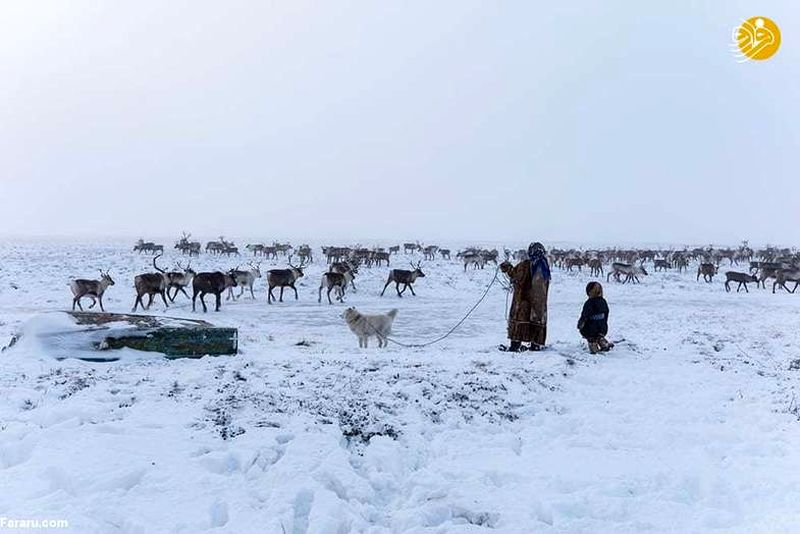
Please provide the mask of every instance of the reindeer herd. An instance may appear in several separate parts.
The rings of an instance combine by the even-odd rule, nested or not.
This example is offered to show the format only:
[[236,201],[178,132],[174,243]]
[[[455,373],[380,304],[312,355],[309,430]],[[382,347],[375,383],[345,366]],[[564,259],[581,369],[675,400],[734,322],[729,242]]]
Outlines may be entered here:
[[[674,269],[678,272],[688,271],[690,264],[697,264],[696,281],[711,283],[719,273],[720,267],[726,263],[731,270],[726,271],[724,286],[727,292],[732,291],[731,283],[737,283],[736,291],[743,289],[749,293],[748,282],[765,289],[768,280],[772,280],[772,293],[781,288],[793,294],[800,284],[800,253],[791,249],[768,246],[759,250],[752,250],[745,241],[738,249],[709,247],[679,250],[656,250],[614,249],[583,251],[555,249],[551,251],[551,259],[554,265],[566,271],[581,271],[584,266],[589,266],[591,276],[602,276],[605,265],[610,262],[610,269],[606,277],[608,282],[611,278],[622,283],[640,283],[639,276],[648,276],[645,264],[652,264],[653,271],[662,272]],[[732,268],[747,264],[747,271],[737,271]]]
[[[194,312],[199,298],[203,311],[207,312],[206,295],[214,295],[216,312],[221,308],[222,295],[227,292],[227,300],[238,300],[247,291],[256,300],[255,285],[262,276],[261,261],[285,258],[287,267],[266,270],[267,303],[282,302],[286,288],[294,292],[295,300],[299,299],[297,284],[307,266],[314,262],[313,249],[306,243],[295,248],[289,243],[249,243],[244,247],[253,257],[248,269],[234,268],[225,271],[197,272],[191,268],[191,260],[204,250],[207,254],[229,258],[242,256],[237,245],[221,236],[204,247],[184,232],[174,248],[191,258],[186,265],[176,261],[177,270],[166,270],[157,265],[164,252],[164,246],[139,239],[133,248],[135,252],[153,254],[153,271],[136,275],[133,280],[135,292],[133,311],[148,310],[157,298],[168,308],[181,292],[191,303]],[[552,249],[549,254],[552,267],[568,272],[582,272],[585,266],[592,277],[602,277],[623,284],[638,284],[651,267],[654,272],[687,271],[692,264],[697,265],[696,280],[712,283],[724,262],[732,269],[725,272],[724,290],[732,292],[732,283],[737,284],[736,290],[749,292],[748,283],[765,289],[768,280],[772,280],[772,293],[781,288],[793,294],[800,285],[800,254],[792,249],[769,247],[755,251],[745,243],[737,249],[709,247],[677,250],[626,249],[614,248],[599,250]],[[328,270],[322,273],[317,293],[319,304],[326,297],[329,304],[343,302],[347,291],[356,291],[355,280],[360,268],[390,267],[393,259],[405,255],[422,255],[423,260],[410,263],[411,269],[390,268],[380,297],[392,283],[399,298],[408,290],[415,296],[414,283],[425,276],[420,261],[451,260],[451,249],[411,242],[386,248],[353,246],[322,246],[321,250]],[[97,305],[104,311],[103,296],[106,290],[115,283],[108,271],[101,271],[99,280],[77,279],[70,283],[73,298],[72,309],[82,309],[81,299],[91,299],[90,309]],[[502,255],[497,249],[469,247],[457,252],[454,259],[463,266],[463,271],[485,268],[488,264],[497,267]],[[527,251],[503,249],[502,260],[519,261],[527,258]],[[747,265],[747,271],[732,270],[743,263]]]

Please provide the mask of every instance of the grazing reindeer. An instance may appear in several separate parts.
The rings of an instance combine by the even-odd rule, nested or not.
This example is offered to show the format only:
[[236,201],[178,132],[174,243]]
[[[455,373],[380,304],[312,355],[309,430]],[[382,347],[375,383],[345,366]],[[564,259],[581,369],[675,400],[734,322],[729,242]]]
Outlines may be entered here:
[[757,276],[752,274],[729,271],[725,273],[726,277],[725,286],[726,292],[731,292],[730,282],[738,282],[737,291],[738,293],[743,286],[749,294],[747,283],[752,282],[758,284],[759,281]]
[[336,298],[339,302],[343,302],[343,298],[347,287],[353,281],[353,275],[352,271],[347,271],[343,273],[331,272],[323,273],[319,288],[318,303],[321,303],[321,297],[323,289],[327,288],[327,298],[330,304],[332,304],[330,295],[332,290],[336,289]]
[[592,258],[588,260],[588,265],[590,268],[590,276],[602,276],[603,272],[603,264],[601,259],[597,258]]
[[[399,297],[402,297],[402,293],[407,289],[411,289],[412,295],[416,296],[412,284],[419,278],[425,277],[425,275],[421,269],[419,261],[415,266],[412,262],[411,266],[415,269],[413,271],[394,269],[390,271],[387,281],[380,296],[383,296],[387,287],[393,282],[396,284],[396,290]],[[404,285],[403,290],[399,290],[400,283]]]
[[[148,310],[153,302],[155,295],[160,295],[166,308],[169,307],[166,296],[166,289],[168,285],[168,277],[166,272],[157,266],[156,261],[162,255],[160,254],[153,258],[153,266],[159,272],[155,273],[146,273],[135,276],[134,284],[137,295],[132,312],[136,312],[140,304],[144,310]],[[149,301],[145,307],[142,299],[143,295],[148,295]]]
[[105,291],[108,287],[115,284],[108,271],[104,272],[100,269],[101,279],[99,280],[76,279],[70,282],[70,288],[74,296],[73,300],[72,309],[74,312],[76,304],[82,312],[83,310],[80,301],[83,297],[89,297],[93,301],[89,308],[93,308],[95,304],[99,302],[101,311],[105,312],[102,299]]
[[648,274],[642,264],[637,265],[615,262],[612,265],[612,269],[607,276],[607,281],[609,281],[610,277],[614,276],[615,280],[619,282],[621,275],[625,275],[625,279],[621,281],[623,284],[628,282],[639,283],[638,275],[648,276]]
[[[183,293],[188,298],[190,298],[185,289],[187,287],[191,284],[196,272],[191,269],[191,262],[188,263],[186,267],[183,267],[180,262],[176,263],[180,271],[174,271],[166,273],[167,279],[168,280],[166,292],[167,296],[172,303],[175,299],[179,291]],[[170,290],[174,289],[174,293],[170,296]]]
[[718,273],[718,268],[712,263],[701,263],[698,267],[696,280],[699,281],[700,276],[702,275],[706,283],[712,283],[714,275]]
[[424,259],[429,260],[435,260],[436,252],[438,251],[439,247],[435,245],[431,245],[424,247],[423,251]]
[[282,298],[285,287],[289,287],[294,290],[296,300],[299,299],[297,290],[295,284],[298,279],[304,276],[303,270],[304,264],[302,261],[299,266],[294,266],[291,262],[291,255],[288,260],[290,269],[277,269],[269,270],[267,275],[268,289],[268,303],[271,304],[275,299],[273,292],[274,287],[280,287],[280,295],[279,302],[282,302]]
[[400,250],[400,246],[398,245],[394,245],[396,246],[390,246],[389,249],[389,253],[392,254],[398,254]]
[[236,282],[231,274],[219,272],[201,272],[194,277],[193,282],[192,311],[196,311],[196,300],[199,294],[204,313],[208,312],[204,298],[206,294],[214,294],[215,298],[215,311],[220,311],[221,303],[221,295],[225,290],[235,286]]
[[[241,297],[245,290],[245,288],[249,289],[252,298],[255,299],[253,288],[256,279],[261,277],[260,262],[255,265],[251,264],[252,269],[245,271],[236,269],[232,269],[229,273],[233,278],[235,282],[235,286],[229,288],[228,293],[227,300],[233,299],[236,300]],[[234,295],[233,290],[237,285],[240,289],[240,292],[238,296]]]
[[[780,269],[776,271],[776,279],[773,283],[773,294],[777,286],[779,286],[791,293],[795,292],[800,284],[800,269],[796,268],[791,268],[787,269]],[[790,291],[786,285],[786,282],[794,282],[795,286]]]
[[439,251],[438,251],[444,261],[444,259],[450,260],[451,258],[451,253],[450,249],[439,249]]

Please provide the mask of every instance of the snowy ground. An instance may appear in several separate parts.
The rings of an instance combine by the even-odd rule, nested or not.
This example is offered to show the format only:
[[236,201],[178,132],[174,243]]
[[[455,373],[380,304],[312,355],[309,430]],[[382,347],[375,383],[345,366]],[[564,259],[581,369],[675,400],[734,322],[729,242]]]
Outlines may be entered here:
[[[555,271],[550,300],[549,351],[515,356],[494,350],[504,339],[505,293],[498,284],[460,331],[428,349],[361,349],[340,318],[343,306],[317,305],[316,292],[322,265],[315,265],[300,286],[300,300],[268,307],[261,279],[255,302],[244,298],[204,318],[240,328],[240,356],[169,361],[151,356],[106,364],[53,359],[24,342],[0,355],[0,517],[68,519],[71,532],[229,532],[233,533],[462,532],[796,532],[800,527],[800,425],[795,395],[800,368],[800,332],[797,328],[798,296],[761,290],[726,294],[719,280],[710,285],[695,282],[693,274],[651,273],[640,286],[605,284],[611,311],[611,338],[628,340],[606,356],[590,357],[574,329],[589,275]],[[133,254],[127,244],[100,246],[8,242],[0,247],[0,340],[5,341],[35,314],[68,308],[70,276],[93,277],[98,267],[109,268],[117,283],[107,292],[107,310],[128,312],[133,304],[132,275],[147,269],[148,258]],[[369,312],[399,308],[395,337],[415,343],[443,334],[475,302],[491,279],[493,270],[463,272],[457,262],[427,262],[415,297],[378,296],[387,268],[363,270],[347,303]],[[232,267],[236,262],[204,256],[194,264],[206,268]],[[183,296],[169,315],[195,317]]]

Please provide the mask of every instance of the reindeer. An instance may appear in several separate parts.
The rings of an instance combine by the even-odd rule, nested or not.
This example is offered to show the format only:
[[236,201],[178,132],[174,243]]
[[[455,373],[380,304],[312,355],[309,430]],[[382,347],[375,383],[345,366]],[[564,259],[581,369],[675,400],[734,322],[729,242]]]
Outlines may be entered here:
[[[235,282],[235,286],[229,288],[228,293],[227,300],[233,299],[236,300],[242,296],[246,288],[249,289],[252,298],[255,299],[253,288],[256,279],[261,277],[260,262],[254,265],[250,262],[251,270],[238,270],[238,267],[229,271],[230,276],[232,276]],[[234,295],[233,290],[237,285],[240,289],[240,292],[238,296]]]
[[743,286],[749,294],[749,290],[747,284],[749,282],[755,282],[757,285],[759,281],[757,276],[753,274],[729,271],[725,273],[726,277],[725,286],[726,292],[731,292],[730,282],[738,282],[737,291],[738,293]]
[[313,263],[313,250],[308,244],[304,244],[297,248],[297,254],[301,261],[302,262]]
[[374,251],[372,255],[371,260],[375,265],[380,266],[385,260],[387,268],[390,264],[390,253],[385,251]]
[[572,272],[574,267],[577,267],[578,271],[582,271],[582,267],[584,262],[580,256],[571,256],[564,259],[564,264],[568,272]]
[[484,269],[485,264],[485,260],[483,255],[477,252],[466,252],[461,255],[464,266],[464,271],[465,273],[469,265],[473,265],[473,269]]
[[330,272],[341,274],[350,273],[351,275],[351,279],[348,284],[352,287],[354,292],[357,291],[354,281],[355,275],[358,274],[358,264],[354,262],[348,261],[341,262],[336,262],[330,265],[329,273]]
[[672,267],[669,261],[665,259],[655,259],[654,262],[654,271],[663,271],[668,270]]
[[157,245],[152,242],[146,242],[141,239],[139,239],[132,250],[137,251],[141,254],[142,252],[153,253],[159,252],[163,253],[164,248],[163,245]]
[[435,245],[431,245],[424,247],[423,251],[424,259],[429,260],[434,260],[439,247]]
[[699,281],[700,276],[702,275],[706,283],[711,283],[715,274],[717,274],[718,270],[717,266],[712,263],[701,263],[698,267],[696,280]]
[[638,275],[648,276],[648,274],[642,264],[636,265],[617,262],[613,262],[611,269],[607,276],[607,283],[612,275],[619,283],[621,275],[625,275],[625,279],[621,281],[623,284],[628,282],[639,283]]
[[421,249],[421,245],[418,244],[420,243],[404,243],[403,246],[404,253],[407,254],[416,252],[419,249]]
[[400,246],[398,245],[394,245],[396,246],[390,246],[389,249],[389,253],[392,254],[398,254],[400,250]]
[[[402,297],[402,293],[407,289],[411,289],[412,295],[416,296],[412,284],[419,278],[425,277],[425,275],[421,269],[420,261],[415,266],[412,262],[411,265],[414,269],[413,271],[394,269],[390,271],[387,281],[380,296],[383,296],[387,287],[393,282],[396,284],[396,290],[399,297]],[[399,290],[400,283],[404,285],[403,290]]]
[[332,272],[323,273],[319,288],[318,303],[321,303],[323,287],[327,289],[327,298],[330,304],[332,304],[330,295],[332,290],[335,289],[337,294],[336,298],[339,302],[343,302],[345,291],[347,287],[353,280],[354,275],[353,275],[352,271],[345,271],[344,273]]
[[[167,279],[168,281],[166,291],[167,296],[172,303],[175,299],[179,291],[183,293],[188,298],[190,298],[185,288],[189,286],[196,275],[195,271],[191,269],[191,262],[188,263],[186,267],[183,267],[180,262],[175,262],[180,271],[174,271],[166,273]],[[174,288],[174,292],[170,297],[170,290]]]
[[[155,273],[146,273],[138,275],[134,278],[134,284],[137,295],[132,312],[136,312],[140,304],[144,310],[148,310],[153,302],[155,295],[160,295],[166,308],[169,307],[166,296],[166,289],[168,285],[168,277],[166,272],[157,266],[156,261],[162,255],[160,254],[153,258],[153,266],[159,272]],[[142,300],[143,295],[148,295],[149,301],[146,307]]]
[[450,249],[439,249],[439,251],[438,251],[444,261],[444,259],[450,260],[451,258],[451,253]]
[[289,251],[293,249],[294,248],[291,244],[287,243],[282,244],[274,241],[273,245],[275,248],[277,253],[279,253],[284,256],[287,256]]
[[221,295],[225,290],[235,286],[236,282],[231,274],[219,272],[201,272],[194,277],[193,282],[192,311],[196,311],[196,300],[199,294],[204,313],[208,312],[204,298],[207,293],[215,294],[215,311],[220,311],[221,303]]
[[[772,293],[775,293],[776,286],[779,286],[791,293],[795,292],[800,284],[800,268],[793,267],[791,268],[786,268],[777,270],[776,275],[776,279],[773,283]],[[786,285],[786,282],[794,282],[795,286],[790,291]]]
[[590,276],[602,276],[603,272],[603,264],[601,258],[592,258],[588,260],[588,265],[590,268]]
[[304,276],[303,270],[304,264],[302,261],[299,266],[293,266],[290,255],[288,261],[290,269],[277,269],[269,270],[267,275],[268,291],[268,303],[271,304],[275,299],[272,292],[275,287],[280,287],[280,295],[279,302],[283,302],[282,298],[285,287],[289,287],[294,290],[296,300],[299,299],[297,290],[295,284],[298,279]]
[[90,309],[94,307],[96,303],[99,303],[101,311],[104,312],[103,301],[103,295],[107,288],[115,284],[108,271],[104,272],[100,270],[101,279],[97,280],[77,279],[70,282],[70,288],[74,296],[72,306],[74,312],[76,304],[80,310],[83,311],[80,301],[83,297],[88,297],[92,299],[92,303],[89,307]]

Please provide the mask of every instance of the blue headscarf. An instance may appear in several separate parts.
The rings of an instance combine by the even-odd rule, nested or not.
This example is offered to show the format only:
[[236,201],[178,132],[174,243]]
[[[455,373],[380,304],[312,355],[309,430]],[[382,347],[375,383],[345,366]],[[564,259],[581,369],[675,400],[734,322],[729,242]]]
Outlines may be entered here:
[[551,276],[548,260],[547,260],[545,248],[540,242],[530,243],[528,250],[528,257],[531,263],[531,278],[535,276],[537,271],[541,272],[542,277],[546,280],[550,280]]

